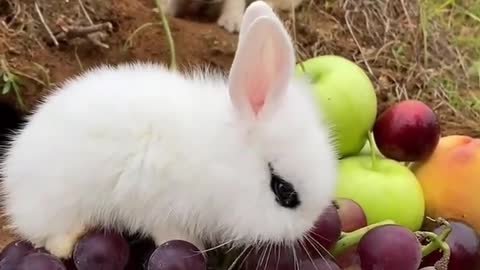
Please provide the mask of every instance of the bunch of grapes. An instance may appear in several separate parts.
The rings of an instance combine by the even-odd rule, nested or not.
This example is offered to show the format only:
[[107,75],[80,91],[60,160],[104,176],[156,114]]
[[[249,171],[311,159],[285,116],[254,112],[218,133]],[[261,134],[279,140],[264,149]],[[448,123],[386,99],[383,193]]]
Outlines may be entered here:
[[425,230],[414,232],[391,221],[368,224],[366,216],[359,204],[349,199],[338,199],[326,209],[313,228],[302,240],[292,244],[256,246],[239,249],[237,253],[227,250],[214,255],[202,252],[194,245],[186,241],[173,239],[158,246],[150,239],[135,235],[124,235],[118,232],[105,230],[90,231],[76,243],[72,257],[67,260],[62,260],[50,254],[43,248],[35,248],[26,241],[15,241],[6,246],[0,254],[0,270],[205,270],[209,269],[216,270],[236,269],[241,270],[291,270],[295,269],[308,270],[469,270],[480,270],[480,238],[472,227],[462,221],[437,219],[432,222],[430,228],[424,227]]
[[96,230],[88,233],[81,238],[75,246],[72,258],[66,260],[62,260],[50,254],[44,248],[36,249],[28,242],[20,240],[15,241],[6,246],[0,254],[0,270],[164,270],[188,270],[206,270],[206,257],[191,243],[179,240],[173,240],[156,247],[152,239],[138,236],[125,236],[117,232],[102,230]]

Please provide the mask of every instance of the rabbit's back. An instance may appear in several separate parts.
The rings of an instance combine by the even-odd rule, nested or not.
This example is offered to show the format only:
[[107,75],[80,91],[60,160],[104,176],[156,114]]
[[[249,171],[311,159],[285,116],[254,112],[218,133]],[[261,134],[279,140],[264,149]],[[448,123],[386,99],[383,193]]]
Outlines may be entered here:
[[[22,232],[29,232],[28,238],[41,240],[39,235],[54,234],[72,227],[78,222],[109,225],[118,222],[134,230],[150,224],[158,224],[159,213],[170,211],[171,201],[175,199],[182,201],[182,191],[193,189],[209,189],[212,185],[204,183],[192,183],[191,178],[205,172],[201,170],[212,155],[227,160],[236,151],[235,140],[236,133],[231,123],[232,115],[224,82],[221,78],[200,80],[182,79],[179,74],[168,73],[162,68],[151,65],[123,66],[118,69],[99,69],[67,84],[45,101],[31,118],[29,123],[13,142],[2,167],[4,176],[3,191],[6,195],[7,208]],[[41,225],[36,220],[52,221]],[[214,179],[214,176],[202,175],[208,179]],[[229,144],[225,148],[220,144]]]

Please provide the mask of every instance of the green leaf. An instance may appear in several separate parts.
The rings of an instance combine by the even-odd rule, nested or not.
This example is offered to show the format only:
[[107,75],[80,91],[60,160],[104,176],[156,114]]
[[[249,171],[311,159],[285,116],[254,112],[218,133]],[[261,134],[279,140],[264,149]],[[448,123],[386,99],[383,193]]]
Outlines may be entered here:
[[7,94],[10,90],[12,85],[10,84],[12,83],[6,82],[3,87],[2,93],[3,95]]

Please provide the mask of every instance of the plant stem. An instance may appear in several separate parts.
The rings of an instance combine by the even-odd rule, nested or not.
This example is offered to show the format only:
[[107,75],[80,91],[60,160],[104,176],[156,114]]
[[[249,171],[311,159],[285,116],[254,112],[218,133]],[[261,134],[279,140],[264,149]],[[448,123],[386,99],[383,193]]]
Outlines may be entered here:
[[166,33],[168,43],[170,48],[171,56],[171,60],[170,67],[172,70],[176,70],[177,68],[176,58],[176,54],[174,42],[169,25],[168,21],[163,10],[161,6],[161,0],[155,0],[156,5],[159,11],[160,16],[162,21],[163,27]]
[[449,245],[444,241],[448,236],[451,231],[451,227],[447,226],[447,228],[439,235],[432,232],[428,232],[422,231],[415,233],[421,237],[429,238],[430,243],[425,246],[422,246],[421,253],[422,251],[422,258],[426,257],[431,253],[438,249],[442,250],[442,256],[434,265],[435,269],[442,270],[447,270],[451,254]]
[[158,22],[148,22],[150,23],[146,23],[139,27],[134,31],[133,32],[127,39],[125,43],[124,42],[123,50],[126,51],[129,46],[132,46],[132,44],[131,44],[134,37],[134,36],[144,29],[150,26],[157,25],[161,25],[164,23]]
[[372,132],[368,132],[368,140],[370,148],[371,156],[372,165],[372,169],[374,169],[375,170],[377,166],[377,161],[376,150],[373,137],[373,133]]
[[385,225],[393,224],[397,224],[392,220],[386,220],[384,221],[372,224],[369,225],[352,232],[347,233],[343,233],[341,237],[337,242],[330,253],[335,257],[341,254],[351,247],[357,245],[360,240],[366,233],[372,229]]
[[26,109],[25,108],[25,105],[21,96],[19,87],[16,83],[16,77],[10,70],[8,66],[7,60],[2,56],[2,58],[0,58],[0,70],[3,70],[7,76],[9,81],[5,82],[6,83],[11,83],[12,87],[14,91],[18,102],[22,110]]
[[440,270],[448,270],[448,267],[451,254],[451,250],[448,244],[444,242],[443,242],[441,246],[443,253],[442,257],[434,264],[435,269]]
[[13,79],[12,81],[12,86],[14,90],[16,97],[19,103],[22,110],[25,110],[26,108],[26,107],[21,96],[19,87]]
[[428,256],[431,253],[440,248],[440,249],[445,250],[445,245],[448,246],[448,244],[444,242],[445,240],[451,232],[451,225],[450,227],[448,223],[446,227],[446,229],[442,231],[442,233],[438,235],[432,232],[419,232],[417,233],[430,239],[430,243],[425,246],[422,247],[422,257]]

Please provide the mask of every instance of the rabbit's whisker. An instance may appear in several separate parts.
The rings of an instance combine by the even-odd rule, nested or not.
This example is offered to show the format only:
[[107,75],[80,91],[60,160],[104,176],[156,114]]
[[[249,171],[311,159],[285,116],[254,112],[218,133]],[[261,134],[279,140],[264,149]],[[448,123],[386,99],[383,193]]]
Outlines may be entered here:
[[208,249],[205,249],[199,252],[203,253],[206,253],[220,248],[229,244],[233,242],[235,240],[231,240],[229,241],[228,241],[213,247]]
[[[266,251],[267,253],[267,248],[264,248],[262,252],[262,255],[261,255],[258,263],[256,267],[256,270],[258,270],[258,267],[262,264],[265,257]],[[262,247],[264,247],[263,244]]]
[[[317,254],[321,256],[322,254],[321,252],[317,247],[315,243],[311,237],[312,236],[306,235],[305,234],[305,238],[304,238],[310,246],[312,246],[314,250]],[[318,243],[317,245],[319,245]]]
[[314,262],[312,257],[311,257],[309,252],[304,243],[305,238],[304,238],[299,241],[299,242],[303,250],[304,250],[312,264],[313,266],[314,264],[315,269],[317,269],[318,270]]
[[[242,267],[242,266],[246,261],[248,257],[251,253],[253,249],[254,248],[251,248],[244,257],[242,261],[239,266],[240,270]],[[247,249],[252,246],[247,246],[246,249]]]
[[323,239],[329,241],[327,240],[330,240],[325,237],[316,233],[316,232],[311,231],[311,235],[312,234]]
[[294,242],[293,244],[292,242],[291,247],[293,253],[294,261],[294,266],[295,264],[294,268],[295,270],[298,269],[300,270],[299,262],[299,258],[297,257],[296,248]]
[[264,270],[268,269],[267,268],[270,256],[271,253],[274,246],[273,244],[269,243],[267,246],[267,256],[265,265]]
[[333,258],[333,255],[321,244],[315,239],[312,237],[308,235],[306,235],[307,238],[305,239],[309,239],[310,242],[315,249],[323,260],[326,261],[325,256],[320,251],[316,249],[315,245],[317,245],[326,252],[329,256]]
[[[251,246],[246,246],[243,250],[232,263],[228,269],[228,270],[232,270],[235,266],[238,261],[241,257],[248,249]],[[247,255],[248,257],[248,254]]]

